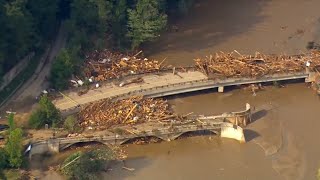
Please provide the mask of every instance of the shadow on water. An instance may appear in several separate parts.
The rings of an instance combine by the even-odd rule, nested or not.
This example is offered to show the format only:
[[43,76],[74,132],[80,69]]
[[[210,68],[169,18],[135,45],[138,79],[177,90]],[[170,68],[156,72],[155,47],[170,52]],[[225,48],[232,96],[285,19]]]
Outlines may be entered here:
[[[265,16],[261,14],[262,9],[271,0],[263,0],[259,1],[251,0],[241,0],[237,1],[231,0],[200,0],[195,2],[194,7],[190,10],[189,14],[182,18],[174,24],[179,28],[179,32],[165,32],[158,41],[145,44],[145,51],[146,55],[150,55],[170,50],[171,51],[184,51],[191,52],[214,46],[225,41],[231,37],[248,31],[256,24],[262,22]],[[193,57],[189,57],[191,61]]]
[[268,111],[264,109],[262,109],[258,111],[253,113],[251,117],[252,119],[252,123],[264,117],[268,114]]
[[186,132],[182,134],[178,137],[177,138],[177,139],[181,139],[190,137],[199,136],[208,136],[217,135],[213,132],[208,130],[200,130],[196,131],[192,131]]
[[254,139],[260,136],[260,134],[255,131],[254,131],[250,129],[244,129],[244,133],[246,141],[247,142],[249,142]]

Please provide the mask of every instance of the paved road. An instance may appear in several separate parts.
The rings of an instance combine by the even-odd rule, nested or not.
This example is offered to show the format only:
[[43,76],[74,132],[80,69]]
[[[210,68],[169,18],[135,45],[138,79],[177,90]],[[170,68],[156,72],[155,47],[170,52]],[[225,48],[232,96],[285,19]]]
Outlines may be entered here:
[[207,76],[200,72],[194,71],[188,72],[180,72],[175,75],[171,73],[167,73],[162,75],[148,75],[143,77],[144,83],[140,84],[132,84],[122,87],[120,87],[112,83],[107,84],[97,89],[91,90],[87,93],[79,97],[76,92],[71,92],[66,94],[69,98],[64,97],[64,98],[53,101],[56,107],[61,110],[65,110],[77,106],[78,104],[81,105],[103,99],[123,94],[137,90],[152,88],[181,83],[199,80],[207,79]]

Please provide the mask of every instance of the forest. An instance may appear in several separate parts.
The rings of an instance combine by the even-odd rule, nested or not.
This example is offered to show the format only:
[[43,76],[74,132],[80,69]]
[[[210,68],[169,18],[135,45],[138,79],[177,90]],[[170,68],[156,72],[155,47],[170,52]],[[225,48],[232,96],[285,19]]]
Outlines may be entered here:
[[2,76],[18,63],[21,59],[29,53],[45,47],[48,44],[53,41],[60,25],[64,23],[68,30],[67,52],[74,63],[81,62],[85,52],[95,49],[99,49],[107,47],[113,49],[125,51],[130,51],[138,48],[142,43],[156,39],[162,31],[166,30],[168,22],[172,18],[181,16],[187,13],[194,0],[0,0],[0,21],[1,25],[0,30],[0,76]]

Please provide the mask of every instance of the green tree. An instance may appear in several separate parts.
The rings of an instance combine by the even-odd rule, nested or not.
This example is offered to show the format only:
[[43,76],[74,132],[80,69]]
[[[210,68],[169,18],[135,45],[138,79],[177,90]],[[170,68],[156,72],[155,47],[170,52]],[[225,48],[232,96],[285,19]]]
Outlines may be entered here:
[[119,0],[115,2],[112,15],[111,24],[111,29],[113,37],[113,38],[115,41],[115,43],[118,48],[122,48],[126,42],[126,36],[125,36],[127,32],[127,11],[128,7],[127,4],[127,0]]
[[72,44],[68,47],[76,46],[80,46],[82,50],[88,50],[95,47],[93,41],[99,41],[99,39],[104,39],[105,34],[108,26],[107,22],[109,19],[109,14],[111,13],[112,5],[109,1],[105,0],[75,0],[71,2],[71,13],[69,23],[69,27],[70,37],[69,41]]
[[61,121],[61,117],[59,112],[57,108],[54,105],[48,98],[45,94],[44,96],[41,97],[39,102],[40,108],[35,111],[32,114],[29,120],[29,125],[34,128],[40,128],[47,124],[52,125],[50,126],[55,127],[59,125]]
[[161,12],[160,10],[161,8],[160,4],[158,0],[138,0],[135,9],[129,9],[128,12],[128,25],[129,29],[128,36],[131,38],[132,42],[132,47],[133,49],[138,47],[143,42],[152,40],[159,36],[160,31],[164,29],[167,23],[167,16],[166,14]]
[[0,171],[4,169],[5,168],[7,168],[9,164],[8,162],[8,158],[7,153],[4,148],[0,148]]
[[54,62],[53,63],[50,75],[50,81],[53,87],[59,90],[66,89],[68,85],[68,82],[72,75],[74,66],[71,58],[67,50],[62,50],[56,58]]
[[9,131],[11,131],[15,129],[16,127],[14,121],[14,114],[10,113],[8,117]]
[[68,130],[69,133],[72,133],[80,131],[80,128],[76,118],[73,116],[69,116],[65,119],[64,123],[64,127],[67,131]]
[[103,170],[107,162],[115,159],[115,156],[113,152],[109,149],[97,149],[99,150],[95,150],[87,152],[78,152],[73,154],[66,159],[62,165],[62,172],[71,179],[81,180],[94,179],[98,179],[97,174]]
[[33,20],[36,28],[36,32],[40,34],[42,38],[46,39],[50,39],[53,35],[57,26],[58,22],[57,15],[58,9],[58,5],[60,1],[61,0],[51,0],[47,1],[39,0],[28,0],[27,3],[27,7],[28,11],[32,14]]
[[14,168],[18,168],[21,167],[23,160],[23,156],[22,152],[23,148],[22,143],[22,137],[23,133],[22,129],[18,128],[15,129],[10,132],[10,133],[5,146],[5,149],[8,155],[9,162],[10,166]]

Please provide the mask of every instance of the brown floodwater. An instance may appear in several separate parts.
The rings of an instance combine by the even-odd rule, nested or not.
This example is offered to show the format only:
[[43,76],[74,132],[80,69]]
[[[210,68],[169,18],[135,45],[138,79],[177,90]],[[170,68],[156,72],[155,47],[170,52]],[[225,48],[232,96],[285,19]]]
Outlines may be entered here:
[[[190,94],[170,97],[169,101],[173,106],[174,110],[179,113],[216,114],[245,108],[246,101],[255,106],[254,122],[245,129],[245,133],[248,143],[241,144],[234,140],[220,138],[213,136],[204,136],[181,139],[176,141],[145,145],[129,145],[125,147],[129,155],[126,166],[135,169],[135,171],[122,170],[121,165],[114,166],[108,173],[103,174],[103,179],[133,179],[142,180],[157,179],[180,180],[191,179],[254,180],[258,179],[265,180],[309,180],[316,179],[317,170],[320,166],[319,156],[320,144],[318,140],[320,123],[319,119],[320,115],[319,107],[320,101],[313,91],[302,83],[280,88],[270,87],[254,96],[248,91],[238,89],[220,94],[213,90]],[[160,60],[166,58],[166,63],[176,65],[191,65],[195,57],[202,57],[220,51],[231,51],[235,49],[243,53],[253,53],[257,51],[265,53],[282,53],[295,54],[305,50],[308,41],[320,41],[319,0],[197,0],[191,12],[186,16],[172,22],[179,27],[179,32],[169,32],[162,34],[159,40],[145,45],[144,51],[146,55]],[[42,170],[42,179],[58,180],[63,178],[56,174]],[[58,156],[42,160],[54,164],[61,160],[71,152],[65,152]]]
[[[291,180],[306,179],[316,179],[317,170],[320,166],[318,155],[320,151],[320,143],[317,139],[318,135],[320,111],[319,112],[320,101],[312,90],[302,83],[288,85],[284,88],[269,87],[253,96],[251,92],[243,89],[237,89],[223,93],[217,93],[213,90],[181,96],[170,97],[169,102],[178,113],[213,114],[243,109],[245,108],[245,103],[249,102],[255,109],[253,116],[254,120],[245,130],[245,135],[248,142],[243,144],[231,139],[223,139],[216,136],[201,136],[185,138],[170,142],[163,142],[155,144],[141,145],[129,145],[123,146],[128,154],[127,167],[136,169],[133,171],[128,171],[121,168],[121,164],[115,166],[107,173],[103,174],[104,179],[135,179],[139,180],[158,179],[216,179],[230,180],[235,179],[253,180],[257,179],[266,180],[272,179],[276,180],[287,179]],[[63,159],[73,151],[67,151],[56,156],[46,159],[47,164],[55,164]],[[56,174],[46,172],[41,174],[48,179],[58,179]]]
[[320,144],[317,140],[320,114],[319,107],[320,101],[313,91],[302,83],[298,84],[291,84],[284,88],[270,87],[254,96],[248,91],[238,89],[221,94],[208,92],[203,94],[197,94],[171,99],[170,101],[177,112],[182,113],[194,112],[198,114],[210,114],[242,109],[247,101],[255,107],[254,122],[246,128],[245,133],[248,143],[241,144],[233,140],[207,136],[187,138],[171,142],[167,142],[142,146],[130,145],[126,148],[129,155],[127,166],[137,169],[133,172],[128,172],[124,170],[115,169],[105,176],[114,179],[210,179],[261,179],[265,180],[274,179],[316,179],[317,170],[320,165],[318,155],[320,151]]

